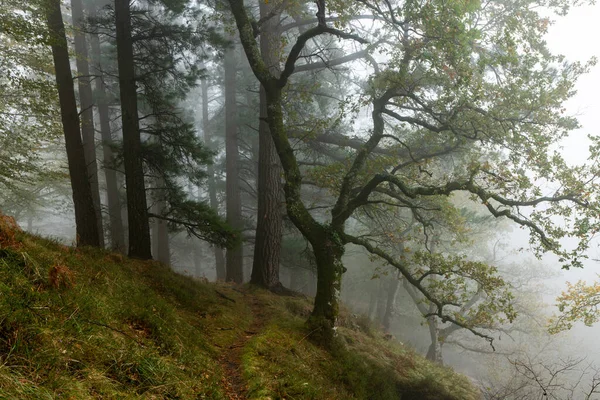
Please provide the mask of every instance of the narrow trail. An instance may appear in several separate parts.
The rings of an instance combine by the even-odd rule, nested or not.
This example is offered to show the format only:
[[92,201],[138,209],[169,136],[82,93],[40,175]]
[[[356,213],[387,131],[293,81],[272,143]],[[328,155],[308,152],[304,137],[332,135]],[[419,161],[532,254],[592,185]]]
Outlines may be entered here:
[[246,345],[256,334],[260,333],[266,322],[266,316],[260,303],[253,295],[244,292],[244,297],[251,309],[253,318],[251,324],[222,355],[220,359],[221,364],[225,373],[223,381],[226,393],[230,400],[246,400],[247,386],[243,376],[241,356]]

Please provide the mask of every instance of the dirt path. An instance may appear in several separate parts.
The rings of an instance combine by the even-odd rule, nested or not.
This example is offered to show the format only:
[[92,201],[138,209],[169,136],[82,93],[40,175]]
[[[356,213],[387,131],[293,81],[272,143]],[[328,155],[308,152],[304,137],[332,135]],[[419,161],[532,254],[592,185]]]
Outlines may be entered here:
[[266,316],[263,311],[261,305],[255,297],[248,293],[244,293],[244,297],[251,309],[253,317],[252,323],[238,338],[229,348],[225,349],[225,352],[219,360],[225,372],[224,383],[226,393],[230,400],[246,400],[247,386],[242,374],[241,356],[246,345],[255,335],[261,331],[266,322]]

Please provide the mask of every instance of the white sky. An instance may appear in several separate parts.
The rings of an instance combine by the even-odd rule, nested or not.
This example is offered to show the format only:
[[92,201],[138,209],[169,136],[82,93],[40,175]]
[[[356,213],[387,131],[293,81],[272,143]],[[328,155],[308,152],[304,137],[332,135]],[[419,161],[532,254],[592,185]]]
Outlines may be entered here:
[[[568,60],[585,62],[594,57],[600,58],[600,4],[595,5],[573,8],[567,17],[553,17],[555,23],[550,27],[547,41],[550,48],[553,52],[565,55]],[[600,64],[592,68],[591,72],[580,79],[577,85],[577,94],[567,105],[568,111],[577,116],[583,127],[573,133],[564,143],[563,156],[571,163],[581,163],[587,160],[589,143],[587,139],[587,134],[600,135]],[[596,324],[593,328],[588,328],[579,323],[571,332],[567,333],[569,342],[580,350],[582,354],[587,355],[589,361],[600,362],[600,350],[597,345],[597,339],[600,335],[600,325]],[[582,279],[589,281],[597,279],[600,272],[600,261],[587,260],[584,269],[574,269],[564,272],[560,278],[556,280],[556,289],[563,289],[565,280],[573,282]],[[600,258],[600,249],[592,249],[590,253],[592,257]]]
[[[600,58],[600,46],[598,40],[600,36],[600,5],[573,8],[567,17],[554,18],[555,22],[550,28],[547,37],[548,44],[553,52],[565,55],[568,60],[585,62],[594,57]],[[600,64],[592,69],[590,73],[582,77],[577,85],[578,94],[568,104],[567,110],[577,115],[583,127],[572,134],[570,138],[565,143],[564,155],[569,162],[580,163],[584,161],[587,156],[587,149],[588,145],[587,134],[600,134],[600,97],[598,93],[600,86]]]

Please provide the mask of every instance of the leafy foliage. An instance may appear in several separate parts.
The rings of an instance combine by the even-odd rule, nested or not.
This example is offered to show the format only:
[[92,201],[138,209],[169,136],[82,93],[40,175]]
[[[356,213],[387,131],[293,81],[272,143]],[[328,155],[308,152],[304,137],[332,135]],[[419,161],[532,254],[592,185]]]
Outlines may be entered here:
[[600,311],[598,307],[600,304],[600,282],[594,282],[590,284],[580,280],[574,284],[567,282],[567,289],[557,299],[557,306],[560,313],[549,321],[549,332],[556,333],[571,329],[576,322],[582,322],[587,326],[591,326],[600,320]]
[[[41,20],[40,11],[41,3],[37,1],[22,2],[5,0],[0,7],[0,70],[5,71],[0,78],[0,187],[17,194],[23,191],[25,181],[29,187],[45,180],[56,179],[60,165],[41,155],[50,149],[61,133],[57,93],[52,77],[52,64],[50,51],[47,45],[45,26]],[[5,190],[0,190],[0,206],[5,201],[8,194]]]

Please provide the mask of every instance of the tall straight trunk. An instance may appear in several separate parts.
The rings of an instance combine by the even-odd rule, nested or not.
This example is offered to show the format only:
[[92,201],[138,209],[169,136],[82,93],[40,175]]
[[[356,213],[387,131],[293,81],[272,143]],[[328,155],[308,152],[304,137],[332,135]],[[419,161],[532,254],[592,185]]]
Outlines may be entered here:
[[378,295],[377,297],[378,291],[376,290],[371,290],[369,298],[369,303],[368,308],[367,315],[369,319],[374,320],[375,316],[374,313],[376,308]]
[[[204,141],[207,146],[211,146],[211,135],[209,126],[208,99],[208,85],[206,79],[202,79],[201,83],[202,103],[202,116]],[[218,212],[219,206],[217,201],[214,166],[210,163],[207,168],[208,182],[208,187],[210,203],[212,209]],[[225,258],[222,249],[214,245],[214,252],[216,268],[216,276],[217,280],[223,281],[226,279]]]
[[193,276],[197,277],[198,278],[202,277],[203,271],[202,264],[203,250],[201,246],[201,242],[198,240],[194,240],[196,241],[196,245],[194,247],[193,259],[194,267],[194,271]]
[[[95,83],[95,102],[97,106],[102,143],[103,163],[103,167],[106,184],[106,201],[108,206],[110,245],[110,249],[124,253],[126,250],[123,221],[121,215],[122,209],[119,191],[119,187],[116,170],[114,168],[114,156],[112,148],[113,143],[113,139],[110,122],[110,112],[105,88],[103,80],[96,76]],[[95,75],[102,76],[101,51],[99,37],[97,33],[90,34],[90,44],[95,67]],[[89,11],[90,18],[96,16],[96,6],[92,6]]]
[[124,164],[126,179],[129,243],[129,256],[142,259],[152,259],[147,203],[144,180],[144,176],[141,152],[141,145],[137,101],[137,94],[135,78],[131,24],[130,5],[129,0],[115,0],[116,36],[123,133],[123,142]]
[[385,312],[383,318],[382,324],[385,332],[389,332],[393,315],[394,307],[397,293],[399,285],[399,281],[398,277],[391,276],[388,283],[387,294],[387,298]]
[[[230,226],[236,229],[242,230],[241,201],[239,179],[239,163],[238,130],[236,95],[236,60],[234,48],[230,48],[226,51],[224,60],[225,78],[225,115],[226,119],[225,123],[226,149],[226,201],[227,221]],[[226,280],[241,283],[243,282],[243,246],[240,242],[236,247],[227,250],[226,259]]]
[[99,242],[101,247],[105,247],[102,219],[100,195],[99,189],[97,160],[95,138],[95,131],[93,113],[93,100],[88,57],[87,40],[83,32],[84,16],[82,0],[71,0],[71,4],[74,33],[74,39],[76,58],[77,76],[81,113],[81,130],[83,142],[84,154],[87,166],[87,171],[90,182],[99,235]]
[[[171,265],[170,258],[170,246],[167,222],[159,218],[154,218],[153,223],[153,237],[154,241],[153,252],[156,260],[164,264],[169,266]],[[163,210],[163,206],[161,202],[157,202],[153,208],[153,213],[160,216]]]
[[[154,233],[153,237],[154,241],[153,252],[155,259],[164,264],[169,266],[171,265],[170,258],[170,241],[168,231],[168,226],[167,221],[159,218],[153,218],[154,224]],[[163,179],[157,179],[156,184],[157,188],[155,192],[156,197],[153,205],[153,214],[159,216],[163,216],[167,207],[166,202],[164,199],[164,183]]]
[[[257,192],[258,201],[257,208],[257,222],[251,283],[273,290],[281,289],[282,285],[279,279],[280,257],[283,226],[281,203],[282,190],[281,179],[281,169],[277,153],[266,121],[267,115],[266,93],[264,88],[261,84],[260,93],[259,148],[258,179]],[[278,52],[280,45],[277,29],[279,22],[279,14],[269,17],[261,27],[260,46],[263,60],[274,76],[279,76],[280,72]],[[260,18],[266,18],[272,11],[275,6],[274,2],[264,2],[260,1]]]
[[383,324],[383,321],[386,309],[387,301],[387,293],[385,281],[381,277],[379,280],[379,286],[377,302],[376,313],[376,322],[379,324]]
[[84,155],[80,129],[80,124],[75,95],[65,32],[59,0],[50,0],[46,15],[48,27],[52,37],[52,51],[55,69],[55,76],[58,89],[62,123],[64,132],[67,156],[72,189],[76,223],[77,246],[85,245],[100,246],[98,222],[94,208],[92,192]]

